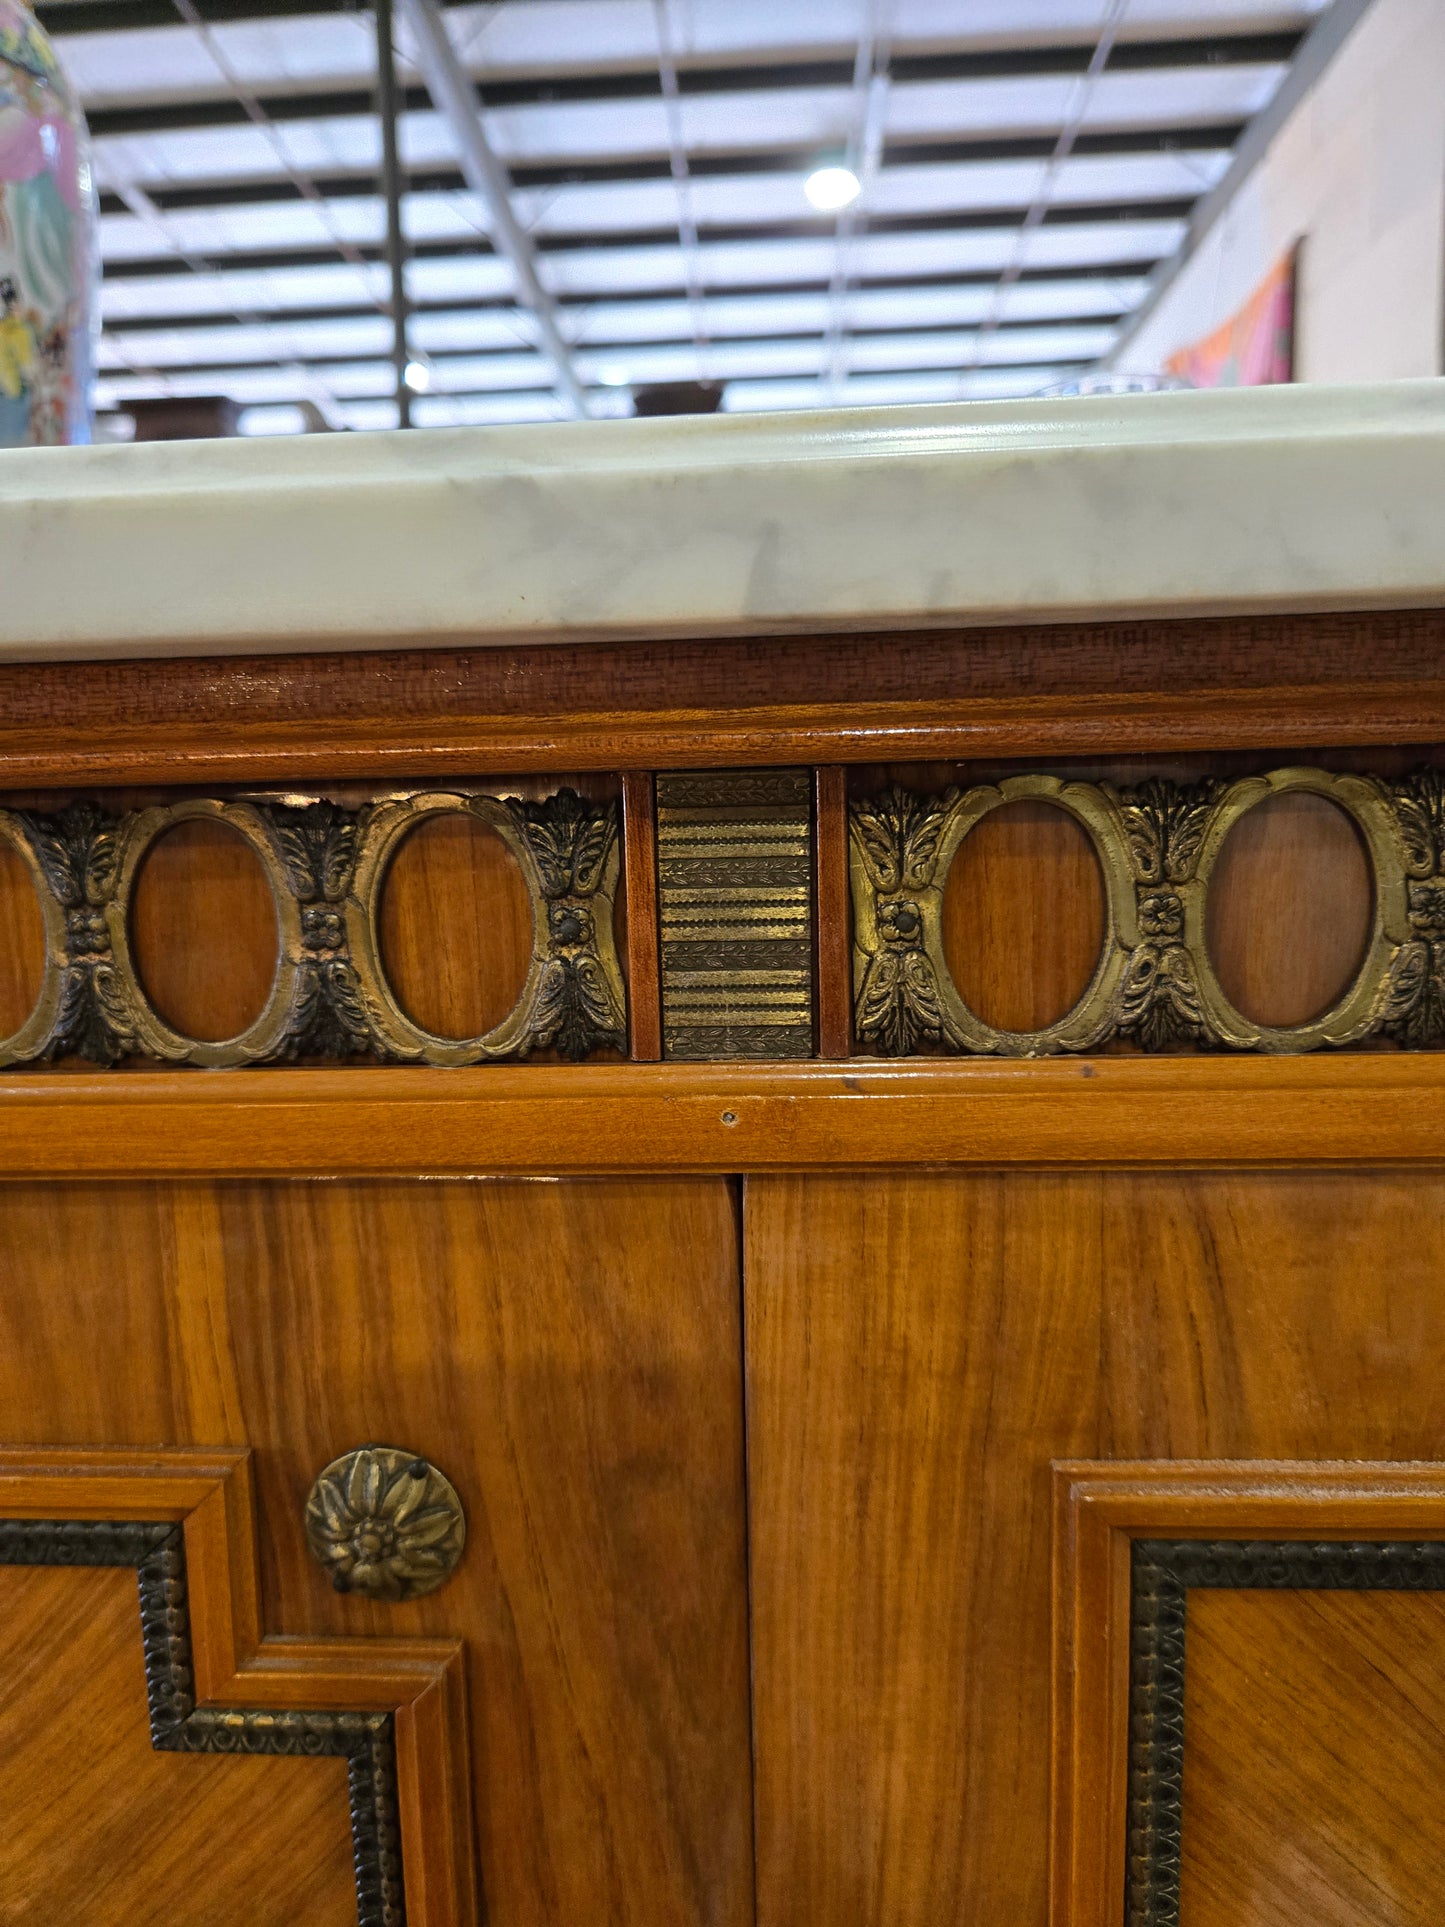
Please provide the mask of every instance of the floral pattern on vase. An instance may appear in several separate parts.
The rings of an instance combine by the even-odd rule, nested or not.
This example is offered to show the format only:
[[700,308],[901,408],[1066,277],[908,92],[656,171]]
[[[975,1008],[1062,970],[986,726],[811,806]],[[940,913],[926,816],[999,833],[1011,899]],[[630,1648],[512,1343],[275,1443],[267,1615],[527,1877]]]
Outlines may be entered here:
[[93,198],[83,118],[48,41],[29,9],[13,0],[0,0],[0,446],[64,443],[89,440],[94,262]]

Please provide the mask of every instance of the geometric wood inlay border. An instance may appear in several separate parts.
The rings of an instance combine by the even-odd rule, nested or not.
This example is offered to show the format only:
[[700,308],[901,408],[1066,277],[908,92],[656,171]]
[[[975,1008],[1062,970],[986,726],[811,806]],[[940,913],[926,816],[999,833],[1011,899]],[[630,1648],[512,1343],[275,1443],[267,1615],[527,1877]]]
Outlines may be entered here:
[[1432,1462],[1185,1460],[1101,1460],[1054,1463],[1051,1927],[1177,1927],[1184,1722],[1186,1602],[1192,1587],[1445,1592],[1445,1465]]
[[262,1634],[255,1499],[249,1451],[237,1448],[0,1448],[0,1564],[41,1566],[128,1566],[136,1569],[152,1743],[165,1750],[344,1757],[348,1762],[359,1927],[478,1927],[482,1913],[476,1866],[464,1652],[459,1641],[431,1636],[279,1636]]
[[133,1567],[137,1573],[146,1683],[152,1743],[156,1750],[316,1757],[339,1756],[347,1759],[359,1927],[404,1927],[405,1915],[392,1715],[388,1713],[198,1708],[195,1701],[183,1531],[180,1525],[164,1522],[0,1520],[0,1566]]
[[1187,1595],[1194,1588],[1314,1590],[1445,1591],[1445,1542],[1174,1541],[1134,1539],[1131,1550],[1128,1830],[1125,1919],[1128,1927],[1178,1927],[1182,1839],[1182,1788],[1184,1763]]

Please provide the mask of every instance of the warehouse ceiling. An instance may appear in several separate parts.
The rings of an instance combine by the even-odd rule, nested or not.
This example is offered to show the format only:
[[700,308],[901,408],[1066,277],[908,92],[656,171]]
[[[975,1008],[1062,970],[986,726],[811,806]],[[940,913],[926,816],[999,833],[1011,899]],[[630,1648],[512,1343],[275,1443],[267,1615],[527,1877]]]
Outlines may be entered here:
[[[1069,379],[1105,355],[1157,269],[1183,244],[1192,209],[1223,177],[1245,128],[1270,102],[1325,0],[1285,6],[1242,0],[508,0],[443,8],[449,43],[475,85],[482,133],[504,165],[512,207],[588,413],[628,413],[634,386],[692,379],[721,383],[727,410],[1025,395]],[[82,97],[92,129],[104,268],[100,406],[166,395],[229,395],[250,432],[395,423],[373,14],[295,0],[55,0],[37,9]],[[489,205],[466,185],[458,128],[434,108],[414,55],[412,14],[398,4],[414,418],[421,425],[534,421],[573,412]],[[851,168],[863,191],[838,213],[813,208],[804,183],[827,164]]]

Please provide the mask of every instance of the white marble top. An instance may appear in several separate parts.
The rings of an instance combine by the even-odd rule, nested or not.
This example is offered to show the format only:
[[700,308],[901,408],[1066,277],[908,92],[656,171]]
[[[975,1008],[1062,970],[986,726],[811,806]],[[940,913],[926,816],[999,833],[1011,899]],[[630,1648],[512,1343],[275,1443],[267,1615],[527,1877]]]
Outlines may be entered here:
[[1298,388],[510,428],[0,452],[0,657],[19,659],[723,634],[1445,604],[1445,380],[1363,388]]

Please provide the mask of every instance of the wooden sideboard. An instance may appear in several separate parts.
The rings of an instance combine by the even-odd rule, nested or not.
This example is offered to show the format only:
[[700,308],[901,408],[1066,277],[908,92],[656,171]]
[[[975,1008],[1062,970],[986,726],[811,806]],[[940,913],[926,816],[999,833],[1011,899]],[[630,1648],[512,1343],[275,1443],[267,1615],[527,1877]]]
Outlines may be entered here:
[[0,675],[0,1922],[203,1927],[936,1927],[1434,1927],[1445,1856],[1445,611],[1288,612],[972,627],[6,663]]

